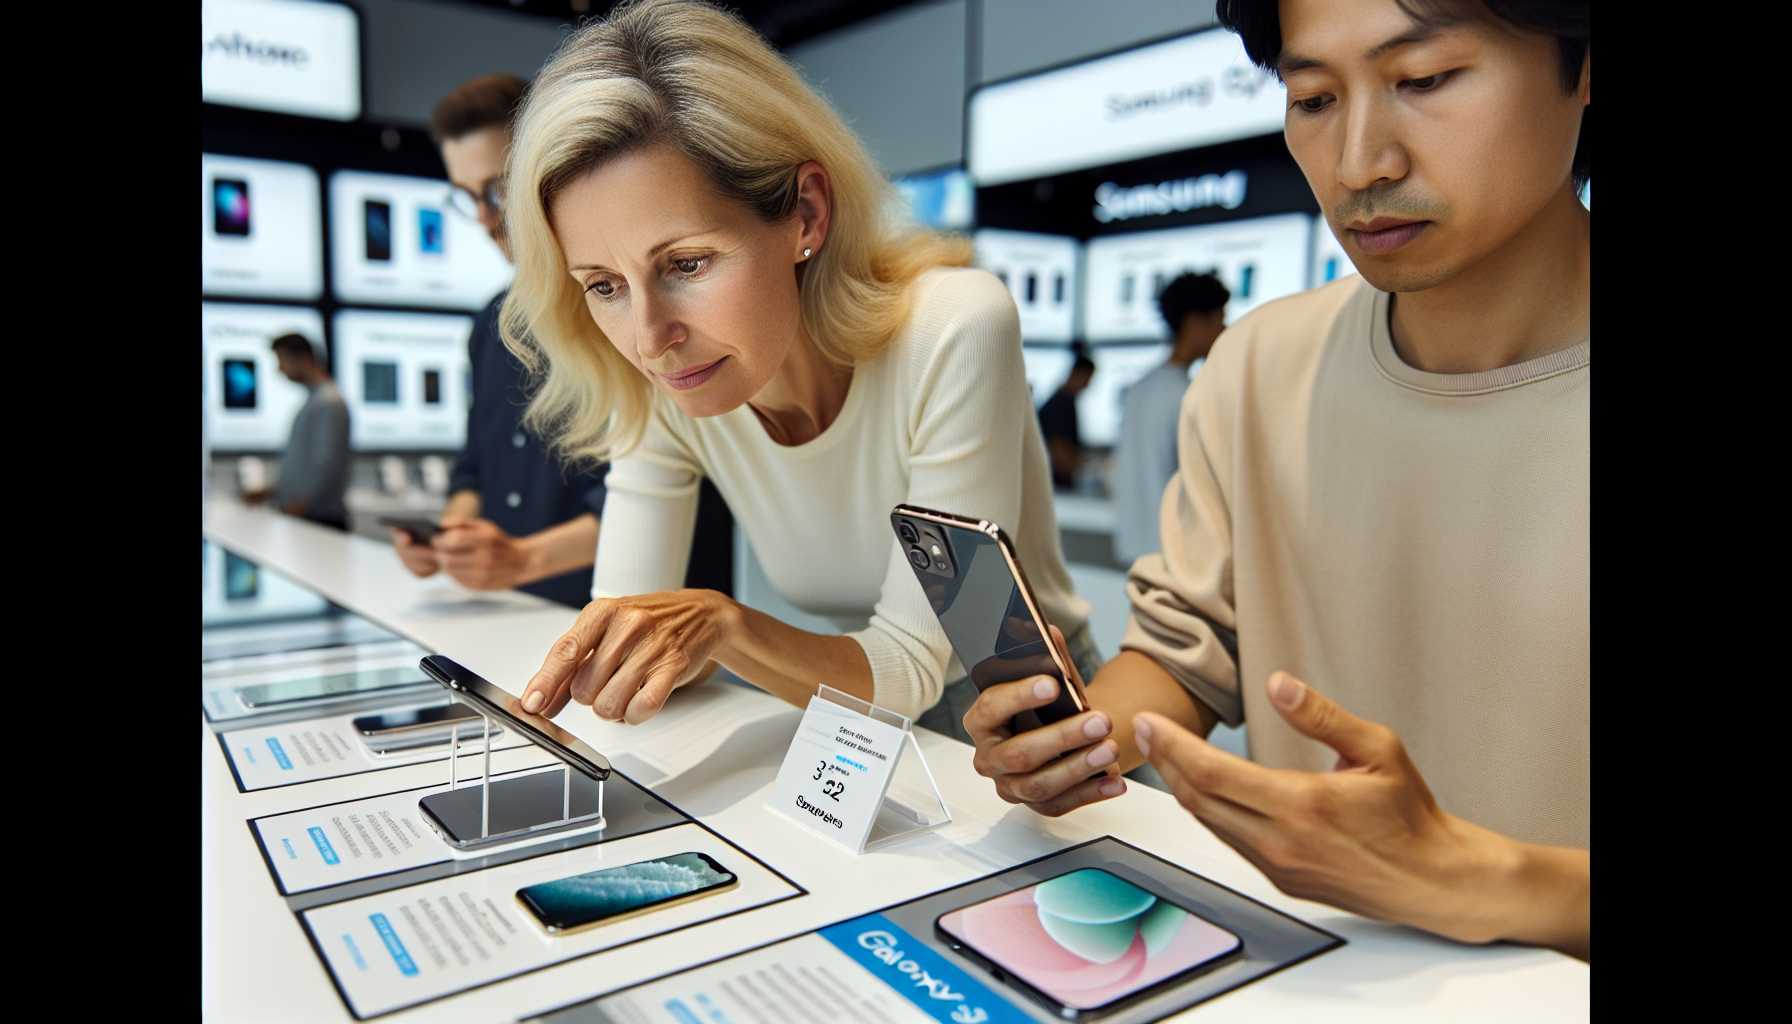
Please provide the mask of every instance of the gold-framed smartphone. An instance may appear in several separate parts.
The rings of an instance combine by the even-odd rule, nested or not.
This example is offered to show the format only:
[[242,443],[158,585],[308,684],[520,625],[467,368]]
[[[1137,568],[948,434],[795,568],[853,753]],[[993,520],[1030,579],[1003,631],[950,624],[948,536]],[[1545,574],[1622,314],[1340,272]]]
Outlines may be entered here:
[[515,896],[549,934],[557,936],[574,934],[737,888],[738,877],[705,853],[688,852],[593,871],[519,889]]
[[891,524],[920,586],[974,686],[980,691],[996,684],[1044,674],[1060,681],[1058,696],[1050,704],[1015,715],[1013,732],[1029,731],[1088,711],[1091,705],[1066,654],[1049,641],[1049,625],[1031,589],[1013,543],[998,524],[900,503],[891,512]]

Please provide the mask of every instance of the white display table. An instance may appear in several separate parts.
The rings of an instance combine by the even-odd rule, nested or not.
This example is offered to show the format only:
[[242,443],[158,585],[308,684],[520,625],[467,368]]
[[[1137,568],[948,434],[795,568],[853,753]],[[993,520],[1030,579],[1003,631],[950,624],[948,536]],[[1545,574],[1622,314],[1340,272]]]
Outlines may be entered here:
[[[1589,1014],[1589,967],[1556,953],[1508,946],[1469,947],[1282,895],[1261,874],[1161,792],[1133,784],[1125,796],[1052,820],[1006,803],[972,770],[968,746],[922,730],[918,737],[955,820],[945,828],[854,858],[766,808],[769,789],[802,713],[767,695],[727,684],[703,684],[676,693],[662,714],[640,727],[606,723],[575,703],[557,719],[640,783],[809,891],[807,895],[546,969],[377,1019],[393,1021],[505,1021],[954,885],[1107,833],[1344,937],[1348,944],[1196,1007],[1179,1018],[1206,1022],[1284,1020],[1436,1021],[1445,1020],[1578,1020]],[[293,912],[276,890],[245,822],[250,818],[442,782],[440,762],[241,794],[210,729],[202,725],[203,1001],[209,1021],[352,1020]],[[520,593],[474,594],[443,578],[418,580],[402,569],[389,547],[220,499],[206,506],[203,534],[212,542],[295,579],[340,605],[518,692],[575,613]]]

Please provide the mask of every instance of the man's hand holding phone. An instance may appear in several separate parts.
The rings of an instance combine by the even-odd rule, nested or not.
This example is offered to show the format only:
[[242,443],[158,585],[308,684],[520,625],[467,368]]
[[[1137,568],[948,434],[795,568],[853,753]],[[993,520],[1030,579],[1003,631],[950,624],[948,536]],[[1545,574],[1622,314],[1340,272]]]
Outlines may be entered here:
[[533,553],[525,542],[510,535],[490,520],[477,518],[443,523],[444,529],[433,540],[430,545],[441,569],[464,586],[474,590],[492,590],[509,589],[533,577]]
[[[1059,682],[1048,676],[1034,676],[987,686],[966,713],[962,723],[975,744],[973,766],[979,774],[994,781],[999,795],[1009,803],[1024,803],[1040,815],[1057,816],[1084,805],[1124,794],[1126,782],[1105,773],[1118,760],[1118,745],[1109,736],[1113,725],[1105,711],[1091,710],[1035,730],[1014,734],[1012,720],[1015,714],[1047,706],[1058,696]],[[1060,631],[1052,625],[1051,637],[1080,686],[1084,685]]]

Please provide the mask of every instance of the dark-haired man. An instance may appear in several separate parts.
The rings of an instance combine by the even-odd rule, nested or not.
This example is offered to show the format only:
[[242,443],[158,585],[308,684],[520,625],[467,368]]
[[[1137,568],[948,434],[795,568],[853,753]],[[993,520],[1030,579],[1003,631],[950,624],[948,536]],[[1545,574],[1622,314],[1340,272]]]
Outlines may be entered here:
[[[1591,83],[1586,4],[1477,0],[1219,0],[1219,16],[1287,86],[1286,143],[1360,275],[1263,306],[1221,336],[1181,408],[1178,472],[1162,504],[1161,550],[1131,568],[1132,616],[1122,650],[1089,685],[1095,711],[1050,728],[1009,736],[1009,716],[1050,700],[1051,681],[1021,680],[988,689],[966,715],[978,766],[1004,797],[1053,815],[1124,790],[1121,780],[1092,776],[1094,767],[1151,761],[1184,807],[1287,892],[1471,942],[1509,940],[1589,956],[1589,215],[1575,197],[1589,170],[1586,128]],[[1251,762],[1228,755],[1201,739],[1217,721],[1247,722]]]
[[[518,589],[579,609],[589,602],[598,530],[605,494],[601,474],[569,470],[521,421],[529,396],[527,370],[501,341],[498,319],[505,293],[498,294],[477,317],[468,347],[474,387],[464,447],[451,472],[449,500],[441,521],[447,528],[429,544],[416,543],[405,531],[393,530],[393,540],[401,561],[419,577],[441,571],[475,590]],[[528,83],[515,75],[491,74],[467,81],[439,101],[429,124],[450,179],[450,208],[479,224],[509,261],[511,254],[502,215],[504,169],[511,139],[511,119],[522,101]],[[713,486],[705,483],[689,574],[690,586],[732,593],[732,521]]]
[[1177,468],[1178,412],[1196,362],[1204,359],[1225,327],[1225,307],[1230,298],[1229,289],[1213,274],[1185,273],[1172,280],[1158,297],[1159,309],[1170,331],[1172,349],[1165,363],[1138,379],[1123,392],[1121,430],[1115,453],[1111,483],[1116,517],[1115,557],[1127,565],[1159,547],[1159,507],[1163,493]]
[[279,463],[276,485],[269,491],[245,493],[244,500],[257,504],[270,499],[280,511],[340,530],[349,529],[345,498],[351,463],[348,407],[311,342],[301,334],[289,333],[275,338],[271,344],[281,375],[307,389],[307,399],[294,418],[288,444]]
[[1061,386],[1037,410],[1043,440],[1046,445],[1054,486],[1061,489],[1072,489],[1084,456],[1077,405],[1077,400],[1090,384],[1095,373],[1095,364],[1084,351],[1077,347],[1072,367]]

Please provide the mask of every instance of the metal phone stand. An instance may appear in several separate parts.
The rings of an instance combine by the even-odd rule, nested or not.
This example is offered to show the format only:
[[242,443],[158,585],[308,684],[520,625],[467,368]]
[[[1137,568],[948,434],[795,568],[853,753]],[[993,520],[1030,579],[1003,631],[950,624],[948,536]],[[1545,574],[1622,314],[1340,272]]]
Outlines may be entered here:
[[[482,724],[481,839],[489,838],[491,787],[491,720],[475,705],[467,704],[480,716]],[[560,823],[572,824],[571,806],[571,767],[562,759],[562,807]],[[450,768],[450,790],[458,789],[458,762],[460,738],[460,729],[458,725],[451,731],[449,764]],[[597,817],[577,822],[580,828],[604,828],[607,823],[604,813],[605,781],[597,780]],[[463,703],[458,696],[451,693],[451,702]],[[547,825],[556,823],[549,821],[541,824]]]

